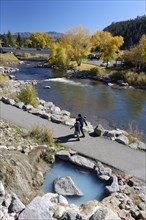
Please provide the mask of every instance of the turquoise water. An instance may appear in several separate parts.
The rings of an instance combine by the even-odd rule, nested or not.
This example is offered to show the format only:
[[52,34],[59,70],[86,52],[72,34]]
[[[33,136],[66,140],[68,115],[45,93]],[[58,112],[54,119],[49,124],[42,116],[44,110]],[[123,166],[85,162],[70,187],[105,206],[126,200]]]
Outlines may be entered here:
[[45,193],[52,192],[54,193],[53,182],[56,178],[63,176],[71,176],[71,177],[78,188],[83,192],[84,196],[79,197],[77,196],[68,196],[66,197],[69,203],[73,203],[79,205],[88,201],[92,200],[96,200],[100,201],[105,197],[107,196],[105,192],[105,187],[108,183],[104,181],[101,181],[93,171],[86,169],[80,167],[63,160],[57,159],[50,172],[46,172],[45,179],[43,186],[43,190]]

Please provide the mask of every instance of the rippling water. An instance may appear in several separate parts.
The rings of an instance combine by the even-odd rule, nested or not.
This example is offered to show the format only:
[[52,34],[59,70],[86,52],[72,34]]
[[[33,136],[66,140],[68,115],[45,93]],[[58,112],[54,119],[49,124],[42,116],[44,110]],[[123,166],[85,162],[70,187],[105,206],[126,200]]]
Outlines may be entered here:
[[[118,128],[127,129],[129,123],[133,123],[138,130],[146,134],[146,92],[141,90],[125,89],[113,89],[108,86],[96,81],[85,79],[65,79],[66,74],[62,72],[58,71],[54,71],[48,68],[37,68],[35,63],[31,63],[29,62],[19,66],[20,70],[19,72],[15,72],[14,75],[16,75],[17,79],[21,79],[25,80],[32,79],[43,80],[36,87],[39,97],[47,101],[52,101],[56,105],[63,109],[70,111],[72,117],[76,117],[80,113],[86,116],[88,121],[89,121],[94,125],[100,123],[106,128]],[[44,86],[50,86],[52,89],[45,89]],[[56,77],[58,78],[51,78]]]

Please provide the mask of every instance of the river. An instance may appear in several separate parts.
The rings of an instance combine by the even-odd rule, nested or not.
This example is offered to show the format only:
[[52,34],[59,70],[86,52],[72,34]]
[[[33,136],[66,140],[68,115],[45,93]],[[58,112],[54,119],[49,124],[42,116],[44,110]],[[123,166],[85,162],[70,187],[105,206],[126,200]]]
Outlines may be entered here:
[[[31,62],[26,62],[18,66],[19,71],[12,74],[16,76],[16,79],[23,80],[41,80],[41,82],[37,84],[36,88],[38,93],[39,98],[43,99],[47,101],[51,101],[62,109],[67,110],[71,112],[71,117],[76,117],[80,113],[84,116],[86,116],[88,121],[89,121],[95,126],[100,123],[105,129],[118,128],[127,130],[129,125],[132,124],[137,130],[141,131],[146,135],[146,95],[145,91],[141,90],[131,89],[114,89],[100,82],[92,80],[86,79],[67,79],[65,73],[59,71],[55,71],[49,68],[38,68],[36,65],[39,63]],[[45,89],[44,86],[50,86],[50,89]]]

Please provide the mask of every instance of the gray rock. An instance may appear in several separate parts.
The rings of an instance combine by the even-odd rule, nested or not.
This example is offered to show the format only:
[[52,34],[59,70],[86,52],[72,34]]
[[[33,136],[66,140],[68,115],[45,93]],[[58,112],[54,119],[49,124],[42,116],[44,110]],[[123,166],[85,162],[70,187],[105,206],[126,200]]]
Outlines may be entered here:
[[62,150],[58,152],[57,151],[56,156],[64,160],[69,160],[71,156],[69,152],[64,150]]
[[65,177],[61,177],[55,180],[54,183],[54,188],[55,192],[61,195],[67,196],[66,195],[72,196],[75,195],[79,196],[83,196],[83,194],[78,188],[73,181],[70,176],[63,176]]
[[3,145],[0,145],[0,149],[4,149],[7,150],[8,149],[7,146]]
[[3,185],[2,181],[0,181],[0,196],[4,196],[5,194],[5,189]]
[[78,155],[75,155],[71,156],[70,160],[71,162],[76,164],[82,167],[93,169],[95,165],[94,162],[89,159],[86,158]]
[[138,143],[134,142],[136,143],[132,143],[128,146],[133,149],[137,149],[138,147]]
[[61,204],[68,205],[68,202],[66,198],[61,195],[59,195],[58,198],[58,202]]
[[140,141],[139,140],[138,147],[140,149],[146,151],[146,144]]
[[110,178],[112,174],[112,170],[108,167],[104,167],[102,163],[100,162],[98,162],[97,165],[98,166],[94,169],[96,170],[98,175],[100,176],[104,176],[104,179],[106,175],[107,176],[106,179],[109,179]]
[[0,66],[0,73],[3,74],[4,74],[4,67],[2,66]]
[[105,131],[101,124],[99,124],[99,125],[95,127],[94,132],[97,136],[103,136]]
[[61,115],[52,115],[51,117],[51,121],[58,124],[65,122],[64,121]]
[[144,202],[140,202],[142,203],[138,204],[138,207],[142,210],[146,210],[146,204]]
[[40,197],[35,197],[30,204],[26,207],[24,211],[21,212],[18,218],[18,220],[32,220],[30,219],[37,220],[53,220],[49,212],[49,206],[46,200]]
[[31,105],[24,105],[23,108],[25,111],[28,111],[33,109],[34,107]]
[[24,104],[23,102],[18,102],[17,104],[16,102],[14,106],[21,109],[23,108]]
[[120,219],[117,214],[110,209],[99,207],[101,208],[98,208],[96,212],[88,219],[90,220],[120,220]]
[[114,140],[116,141],[118,141],[116,142],[126,145],[130,144],[129,143],[129,142],[128,138],[124,135],[121,135]]
[[65,110],[61,110],[61,115],[70,117],[70,112],[69,112]]
[[9,209],[8,207],[10,213],[13,212],[19,213],[20,212],[24,209],[25,209],[25,206],[20,200],[14,192],[12,195],[11,205],[10,203]]
[[76,211],[72,209],[70,209],[65,212],[63,214],[59,219],[60,220],[82,220],[82,216]]
[[44,112],[43,111],[40,115],[40,117],[46,119],[50,120],[51,118],[51,114]]
[[115,193],[115,192],[119,191],[119,189],[118,178],[115,176],[113,176],[113,181],[111,185],[110,186],[106,186],[107,191],[111,194],[111,193]]
[[7,149],[10,150],[16,150],[16,147],[12,146],[8,146]]

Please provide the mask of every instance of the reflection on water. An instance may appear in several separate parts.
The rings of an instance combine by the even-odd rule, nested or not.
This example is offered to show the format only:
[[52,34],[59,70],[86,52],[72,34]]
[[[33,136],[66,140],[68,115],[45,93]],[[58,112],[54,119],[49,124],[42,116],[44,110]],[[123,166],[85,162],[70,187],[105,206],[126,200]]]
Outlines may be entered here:
[[[85,79],[68,79],[64,78],[67,73],[64,73],[60,71],[52,70],[48,68],[36,68],[34,64],[28,66],[24,65],[20,66],[19,65],[20,71],[14,73],[18,79],[22,79],[27,80],[29,79],[44,80],[36,86],[37,91],[40,98],[45,100],[54,102],[55,105],[63,109],[70,111],[72,117],[76,117],[80,113],[86,116],[88,121],[89,121],[95,126],[100,123],[107,129],[117,127],[123,129],[128,129],[128,124],[134,121],[137,126],[138,130],[143,131],[144,134],[146,134],[146,95],[145,91],[130,89],[114,89],[108,86],[96,81]],[[43,88],[50,85],[51,89],[47,90]]]
[[77,196],[68,196],[66,197],[69,202],[70,203],[74,203],[79,205],[88,201],[92,200],[96,200],[101,201],[105,196],[106,198],[105,190],[105,186],[108,184],[104,181],[102,181],[98,179],[97,174],[94,173],[94,171],[89,170],[79,167],[68,162],[57,159],[50,172],[47,172],[45,176],[45,180],[43,185],[43,189],[45,193],[51,192],[55,192],[54,191],[53,183],[55,179],[60,177],[63,176],[71,176],[74,182],[81,191],[83,192],[84,196],[79,197]]

